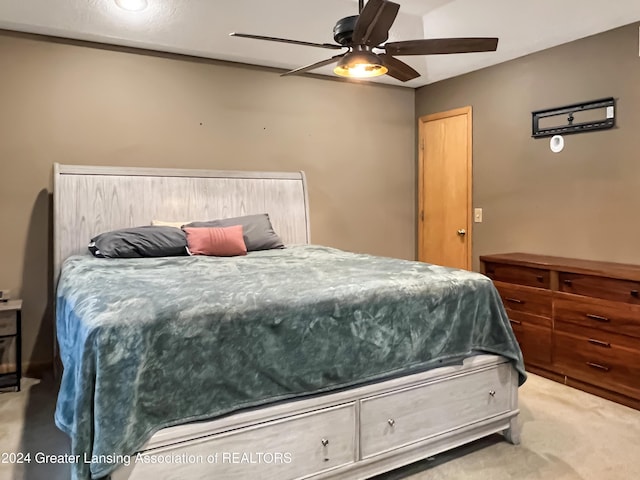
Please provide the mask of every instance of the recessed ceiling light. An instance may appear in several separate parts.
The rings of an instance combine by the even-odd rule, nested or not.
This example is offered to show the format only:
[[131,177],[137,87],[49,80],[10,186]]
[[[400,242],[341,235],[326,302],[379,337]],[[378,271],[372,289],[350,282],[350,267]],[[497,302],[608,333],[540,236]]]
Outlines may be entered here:
[[115,0],[115,3],[121,8],[128,11],[133,11],[135,12],[144,10],[148,5],[148,0]]

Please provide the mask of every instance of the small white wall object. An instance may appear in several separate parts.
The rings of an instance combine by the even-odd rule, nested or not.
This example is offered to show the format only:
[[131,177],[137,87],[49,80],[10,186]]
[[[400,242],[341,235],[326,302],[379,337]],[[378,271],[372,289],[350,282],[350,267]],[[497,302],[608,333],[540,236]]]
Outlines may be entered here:
[[552,152],[557,153],[561,152],[563,150],[564,146],[564,139],[561,135],[556,135],[551,138],[550,143],[550,148]]

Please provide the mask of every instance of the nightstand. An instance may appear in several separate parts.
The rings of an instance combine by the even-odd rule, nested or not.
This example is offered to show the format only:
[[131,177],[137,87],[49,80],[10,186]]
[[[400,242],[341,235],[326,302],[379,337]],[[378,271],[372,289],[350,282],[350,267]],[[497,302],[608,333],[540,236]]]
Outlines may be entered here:
[[21,316],[22,300],[10,300],[5,302],[0,302],[0,389],[14,387],[16,391],[20,391],[20,384],[22,372],[21,347]]

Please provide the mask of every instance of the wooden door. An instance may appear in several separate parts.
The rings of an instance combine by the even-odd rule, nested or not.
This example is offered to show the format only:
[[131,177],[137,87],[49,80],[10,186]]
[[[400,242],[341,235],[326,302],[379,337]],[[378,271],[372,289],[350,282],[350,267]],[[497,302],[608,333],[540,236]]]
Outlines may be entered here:
[[419,118],[419,200],[418,257],[420,261],[458,268],[471,269],[472,185],[472,117],[471,106],[426,116]]

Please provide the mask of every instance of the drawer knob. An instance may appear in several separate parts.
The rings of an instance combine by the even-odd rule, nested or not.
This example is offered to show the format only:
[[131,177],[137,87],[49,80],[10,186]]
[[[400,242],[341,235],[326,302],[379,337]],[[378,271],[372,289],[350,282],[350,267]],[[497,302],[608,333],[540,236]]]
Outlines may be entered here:
[[495,397],[496,392],[494,391],[496,390],[491,390],[490,389],[489,394],[491,397]]
[[588,343],[598,346],[606,348],[611,348],[611,344],[607,342],[605,342],[598,340],[590,338],[588,339]]
[[324,437],[321,441],[322,446],[326,447],[327,445],[328,447],[329,441],[329,440],[325,438]]
[[389,425],[389,426],[393,427],[395,424],[395,420],[391,418],[387,420],[387,422]]
[[606,366],[592,362],[586,362],[587,365],[592,368],[600,370],[606,372],[607,372],[611,369],[607,366]]

